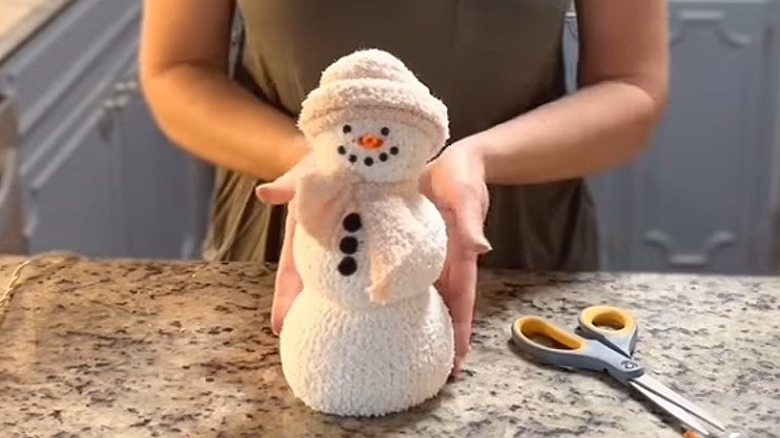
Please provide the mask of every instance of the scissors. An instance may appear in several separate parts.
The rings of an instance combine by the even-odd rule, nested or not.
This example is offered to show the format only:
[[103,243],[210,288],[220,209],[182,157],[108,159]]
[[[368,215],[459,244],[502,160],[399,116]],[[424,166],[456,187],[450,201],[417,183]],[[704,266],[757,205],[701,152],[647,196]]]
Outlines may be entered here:
[[523,351],[543,363],[561,368],[596,371],[605,371],[619,382],[636,390],[689,428],[705,437],[728,436],[739,436],[734,434],[726,435],[726,427],[713,415],[698,407],[649,375],[644,366],[632,359],[637,340],[638,328],[634,318],[624,310],[613,306],[600,305],[586,308],[578,315],[578,328],[572,333],[542,318],[535,316],[521,316],[512,325],[512,341]]

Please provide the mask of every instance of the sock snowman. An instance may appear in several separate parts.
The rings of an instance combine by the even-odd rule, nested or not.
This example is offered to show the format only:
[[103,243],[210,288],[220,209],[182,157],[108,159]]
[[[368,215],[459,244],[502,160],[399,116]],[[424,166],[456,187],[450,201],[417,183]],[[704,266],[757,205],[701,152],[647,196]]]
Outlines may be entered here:
[[341,416],[379,416],[402,411],[435,397],[447,381],[453,362],[454,349],[452,320],[434,284],[441,271],[445,256],[447,237],[443,219],[433,204],[418,191],[418,181],[427,161],[444,146],[449,134],[447,110],[400,60],[383,50],[359,50],[335,61],[322,74],[319,86],[305,98],[298,123],[311,145],[315,170],[300,181],[290,207],[298,222],[293,241],[293,254],[304,288],[289,308],[280,335],[280,354],[284,375],[294,395],[315,411]]

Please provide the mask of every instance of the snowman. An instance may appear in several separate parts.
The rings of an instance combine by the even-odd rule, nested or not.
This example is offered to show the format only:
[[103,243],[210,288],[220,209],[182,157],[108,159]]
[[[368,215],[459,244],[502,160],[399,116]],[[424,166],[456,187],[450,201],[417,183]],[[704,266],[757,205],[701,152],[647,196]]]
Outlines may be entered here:
[[444,221],[435,206],[419,192],[418,182],[425,165],[445,144],[449,134],[447,110],[400,60],[385,51],[371,49],[357,51],[334,62],[322,74],[320,84],[304,100],[298,124],[310,143],[315,170],[300,181],[290,206],[298,224],[293,240],[293,254],[304,287],[287,312],[280,335],[280,354],[284,376],[295,396],[315,411],[342,416],[380,416],[405,410],[436,396],[448,379],[453,363],[454,347],[452,321],[443,300],[433,285],[444,264],[447,239]]

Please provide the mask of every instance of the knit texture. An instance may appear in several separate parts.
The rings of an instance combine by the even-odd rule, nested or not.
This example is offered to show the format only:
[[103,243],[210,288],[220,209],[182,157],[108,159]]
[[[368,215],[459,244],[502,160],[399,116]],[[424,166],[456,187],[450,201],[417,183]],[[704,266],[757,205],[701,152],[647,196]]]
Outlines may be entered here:
[[335,415],[377,416],[405,410],[435,396],[447,381],[453,363],[454,349],[452,322],[448,311],[433,283],[440,274],[445,256],[447,239],[444,221],[435,206],[419,192],[417,182],[427,160],[444,145],[448,134],[446,107],[397,59],[386,52],[374,49],[355,52],[335,62],[323,72],[320,87],[312,92],[303,105],[299,125],[313,147],[316,171],[301,180],[292,203],[298,224],[293,243],[295,262],[304,286],[288,312],[280,336],[280,351],[284,375],[295,396],[313,409]]
[[376,49],[366,49],[341,58],[326,68],[321,77],[319,87],[310,92],[303,104],[299,117],[299,126],[306,135],[313,138],[328,127],[341,124],[358,119],[374,119],[376,114],[368,114],[367,111],[380,110],[382,119],[393,118],[397,121],[415,124],[432,136],[433,144],[444,144],[449,136],[447,109],[443,103],[432,95],[427,87],[398,59],[388,52]]

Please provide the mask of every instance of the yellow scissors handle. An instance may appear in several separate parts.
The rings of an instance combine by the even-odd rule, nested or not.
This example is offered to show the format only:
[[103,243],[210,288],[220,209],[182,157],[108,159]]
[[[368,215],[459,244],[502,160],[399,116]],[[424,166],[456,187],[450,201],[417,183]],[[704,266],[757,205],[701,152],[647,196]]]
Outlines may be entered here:
[[599,305],[586,308],[578,316],[578,330],[584,337],[597,340],[613,348],[630,358],[634,351],[638,334],[638,327],[633,317],[625,310],[617,307],[605,305]]
[[634,318],[626,311],[620,308],[606,305],[590,306],[583,310],[580,315],[579,320],[580,325],[588,328],[594,331],[602,331],[604,326],[614,331],[610,332],[617,336],[629,334],[635,330],[636,326]]

